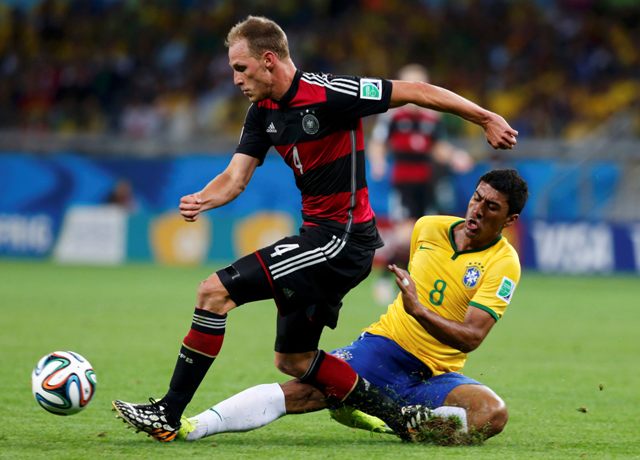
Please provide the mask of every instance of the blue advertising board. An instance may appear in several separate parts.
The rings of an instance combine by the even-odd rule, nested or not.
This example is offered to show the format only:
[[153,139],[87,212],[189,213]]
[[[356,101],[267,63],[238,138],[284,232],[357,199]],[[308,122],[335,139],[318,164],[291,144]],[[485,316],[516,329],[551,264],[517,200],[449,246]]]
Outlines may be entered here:
[[[126,242],[125,260],[150,260],[165,263],[201,263],[206,261],[235,258],[296,230],[300,222],[300,196],[290,171],[278,156],[270,154],[255,174],[247,190],[231,203],[208,213],[198,225],[183,224],[176,209],[180,197],[198,190],[227,166],[229,155],[190,155],[161,158],[95,157],[66,153],[48,155],[0,153],[0,256],[23,257],[52,257],[65,231],[68,236],[76,222],[84,222],[85,230],[76,228],[72,235],[85,235],[91,228],[87,216],[100,216],[87,210],[75,213],[71,229],[64,227],[71,209],[113,204],[112,194],[117,185],[124,181],[130,185],[132,195],[126,211],[126,225],[105,216],[105,222],[127,233],[121,240]],[[595,162],[578,167],[566,162],[522,158],[508,166],[517,168],[529,184],[531,194],[517,231],[508,235],[518,249],[524,267],[548,272],[583,273],[640,272],[640,222],[610,223],[606,221],[606,210],[611,204],[621,173],[619,165],[608,162]],[[495,165],[480,162],[470,173],[450,178],[454,194],[450,212],[461,216],[479,177]],[[387,178],[381,181],[368,181],[372,205],[382,227],[389,212],[389,183]],[[589,209],[585,212],[584,193],[588,195]],[[72,247],[67,237],[64,244]]]

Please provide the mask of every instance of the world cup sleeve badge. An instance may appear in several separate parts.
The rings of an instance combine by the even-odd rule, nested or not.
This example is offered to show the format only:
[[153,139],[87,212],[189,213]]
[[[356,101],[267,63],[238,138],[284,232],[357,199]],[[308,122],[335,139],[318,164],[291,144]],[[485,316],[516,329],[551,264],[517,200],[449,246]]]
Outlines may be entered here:
[[360,99],[381,100],[382,98],[382,82],[380,79],[362,78],[360,81]]
[[497,297],[502,300],[509,304],[511,300],[516,287],[516,283],[512,280],[505,276],[504,276],[500,285],[496,293]]

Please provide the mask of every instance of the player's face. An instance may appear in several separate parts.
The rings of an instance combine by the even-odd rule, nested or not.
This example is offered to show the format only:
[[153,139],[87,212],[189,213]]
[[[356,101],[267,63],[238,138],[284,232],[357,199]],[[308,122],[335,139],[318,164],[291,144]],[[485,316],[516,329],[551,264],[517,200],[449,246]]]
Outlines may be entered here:
[[509,207],[506,195],[496,190],[488,184],[484,182],[480,182],[470,200],[467,208],[464,233],[470,239],[476,241],[480,245],[488,244],[500,234],[503,228],[512,224],[518,218],[517,214],[509,214]]
[[263,100],[271,96],[272,81],[272,75],[266,67],[264,60],[256,59],[250,52],[246,40],[240,40],[230,46],[228,51],[229,63],[233,71],[233,79],[235,84],[251,102],[255,102]]

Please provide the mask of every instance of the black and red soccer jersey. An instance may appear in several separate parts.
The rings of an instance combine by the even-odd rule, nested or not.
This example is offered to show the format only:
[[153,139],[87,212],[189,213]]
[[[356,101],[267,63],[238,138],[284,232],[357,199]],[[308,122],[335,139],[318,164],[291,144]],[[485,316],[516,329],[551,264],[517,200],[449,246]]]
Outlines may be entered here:
[[336,224],[352,233],[368,229],[374,225],[374,214],[370,205],[365,173],[364,139],[361,118],[388,110],[392,85],[389,80],[301,72],[297,71],[291,87],[280,101],[268,99],[254,104],[250,107],[246,117],[242,135],[236,152],[250,155],[263,161],[269,148],[273,146],[293,171],[296,184],[302,195],[302,215],[306,225],[325,225],[336,228]]
[[432,179],[432,158],[431,153],[433,145],[441,135],[440,113],[430,110],[423,109],[412,106],[405,106],[393,110],[380,117],[374,129],[373,136],[381,142],[386,142],[393,157],[393,168],[391,174],[391,182],[396,185],[424,183]]

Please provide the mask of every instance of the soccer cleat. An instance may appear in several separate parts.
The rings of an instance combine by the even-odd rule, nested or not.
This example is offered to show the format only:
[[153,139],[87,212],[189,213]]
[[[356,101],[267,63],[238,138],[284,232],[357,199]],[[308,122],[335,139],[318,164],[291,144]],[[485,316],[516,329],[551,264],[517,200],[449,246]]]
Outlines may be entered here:
[[393,430],[387,426],[385,422],[378,418],[365,413],[350,406],[343,406],[336,409],[330,410],[330,414],[331,418],[344,425],[350,427],[377,433],[390,434],[395,434]]
[[137,430],[136,432],[142,431],[160,442],[169,442],[175,439],[180,428],[180,422],[174,425],[167,420],[167,406],[151,398],[149,398],[151,404],[133,404],[118,400],[112,402],[113,407],[117,413],[117,417],[121,418],[126,423]]
[[411,442],[418,442],[422,441],[424,431],[428,429],[428,422],[434,418],[433,410],[421,405],[409,405],[401,408],[401,415],[407,432],[398,435],[404,440]]
[[184,441],[192,441],[196,439],[188,439],[188,435],[195,431],[196,429],[197,422],[184,416],[182,416],[180,420],[180,427],[177,433],[176,439]]

